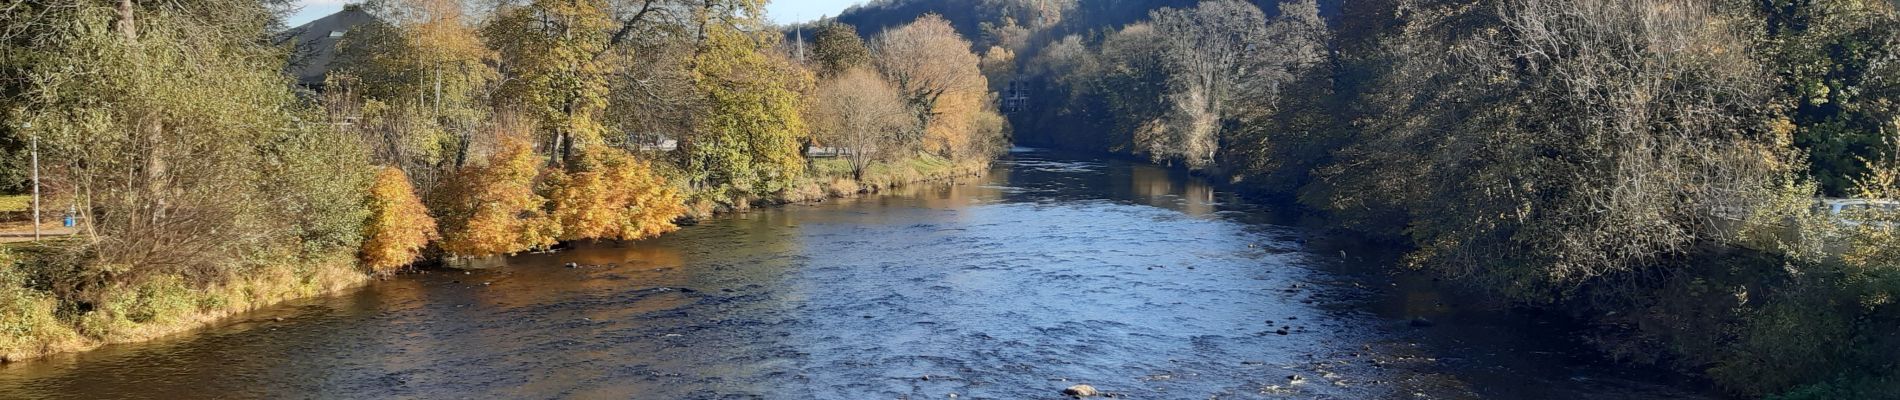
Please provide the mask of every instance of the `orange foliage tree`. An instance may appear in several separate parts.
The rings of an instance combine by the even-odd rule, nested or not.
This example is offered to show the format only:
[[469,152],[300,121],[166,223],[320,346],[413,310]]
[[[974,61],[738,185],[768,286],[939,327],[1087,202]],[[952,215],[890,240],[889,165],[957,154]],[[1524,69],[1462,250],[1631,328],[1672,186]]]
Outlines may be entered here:
[[[971,51],[972,44],[961,36],[949,21],[936,14],[928,14],[907,25],[885,31],[877,36],[873,43],[875,64],[898,89],[908,103],[920,130],[922,149],[955,158],[979,155],[990,150],[994,142],[1000,140],[1000,118],[986,118],[985,113],[992,113],[988,81],[981,71],[981,59]],[[982,124],[999,125],[988,128]]]
[[437,237],[436,223],[418,197],[408,177],[400,168],[384,167],[377,176],[370,190],[366,203],[370,216],[365,225],[364,242],[360,250],[360,257],[366,267],[374,274],[386,274],[411,264],[419,259],[424,248]]
[[633,240],[649,238],[678,229],[673,220],[685,212],[682,196],[676,188],[652,170],[649,165],[620,150],[598,146],[585,148],[568,166],[568,172],[554,177],[551,199],[554,204],[554,217],[562,226],[563,240],[596,239]]
[[454,255],[476,257],[510,254],[554,245],[561,229],[545,210],[548,200],[534,190],[541,163],[526,138],[503,138],[498,148],[485,165],[471,165],[460,170],[440,196],[438,203],[442,205],[443,249]]

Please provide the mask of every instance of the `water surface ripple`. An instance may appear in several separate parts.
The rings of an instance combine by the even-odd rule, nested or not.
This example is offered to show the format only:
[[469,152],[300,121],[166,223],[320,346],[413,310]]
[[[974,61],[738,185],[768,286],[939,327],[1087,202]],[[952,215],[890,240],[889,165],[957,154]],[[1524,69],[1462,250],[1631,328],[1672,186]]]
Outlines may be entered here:
[[[6,366],[0,370],[0,398],[806,398],[839,399],[958,398],[1045,399],[1081,382],[1115,395],[1144,399],[1269,398],[1355,399],[1378,398],[1682,398],[1690,394],[1591,360],[1533,317],[1487,310],[1467,312],[1419,280],[1388,277],[1349,248],[1326,246],[1302,230],[1280,225],[1272,208],[1247,204],[1183,173],[1121,161],[1098,161],[1018,149],[985,179],[916,188],[894,195],[770,209],[718,218],[650,242],[581,244],[564,252],[507,258],[498,269],[405,276],[347,294],[300,301],[240,317],[231,323],[167,339]],[[1436,327],[1412,327],[1407,320],[1432,317]]]

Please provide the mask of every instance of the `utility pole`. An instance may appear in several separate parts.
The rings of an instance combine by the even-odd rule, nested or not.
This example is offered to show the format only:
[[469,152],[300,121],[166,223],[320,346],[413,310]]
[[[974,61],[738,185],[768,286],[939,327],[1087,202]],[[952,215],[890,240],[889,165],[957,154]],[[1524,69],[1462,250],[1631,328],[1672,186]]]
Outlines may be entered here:
[[800,26],[795,28],[796,53],[796,57],[799,62],[805,62],[806,60],[805,42],[802,36],[802,26]]
[[[32,192],[32,222],[34,233],[34,240],[38,242],[41,238],[41,230],[40,226],[41,218],[41,204],[39,156],[37,146],[37,134],[30,134],[31,148],[31,159],[33,191]],[[22,123],[22,129],[31,131],[31,123]]]

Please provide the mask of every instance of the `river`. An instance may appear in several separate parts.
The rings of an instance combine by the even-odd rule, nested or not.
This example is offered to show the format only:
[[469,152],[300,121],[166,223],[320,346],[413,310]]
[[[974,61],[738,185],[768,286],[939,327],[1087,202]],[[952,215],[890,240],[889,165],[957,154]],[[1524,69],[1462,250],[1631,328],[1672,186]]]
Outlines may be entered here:
[[1016,149],[983,178],[865,198],[766,209],[711,219],[658,239],[632,243],[587,243],[557,253],[513,256],[494,269],[411,274],[340,295],[296,301],[166,339],[7,365],[0,369],[0,398],[807,398],[848,399],[953,398],[1054,399],[1065,386],[1086,383],[1110,394],[1139,399],[1276,398],[1694,399],[1701,392],[1691,380],[1609,364],[1568,340],[1562,325],[1528,313],[1467,305],[1423,277],[1390,274],[1390,258],[1295,227],[1273,207],[1250,204],[1186,174],[1153,166]]

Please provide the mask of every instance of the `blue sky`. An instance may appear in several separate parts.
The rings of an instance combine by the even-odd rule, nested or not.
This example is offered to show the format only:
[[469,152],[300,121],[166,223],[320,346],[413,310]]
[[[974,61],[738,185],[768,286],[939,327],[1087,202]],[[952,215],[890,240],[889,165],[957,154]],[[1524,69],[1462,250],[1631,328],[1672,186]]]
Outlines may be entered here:
[[[852,5],[862,3],[864,0],[778,0],[770,3],[767,7],[768,16],[774,21],[780,24],[802,22],[835,15]],[[296,26],[337,11],[345,4],[357,2],[360,0],[297,0],[303,9],[287,21],[290,26]]]

